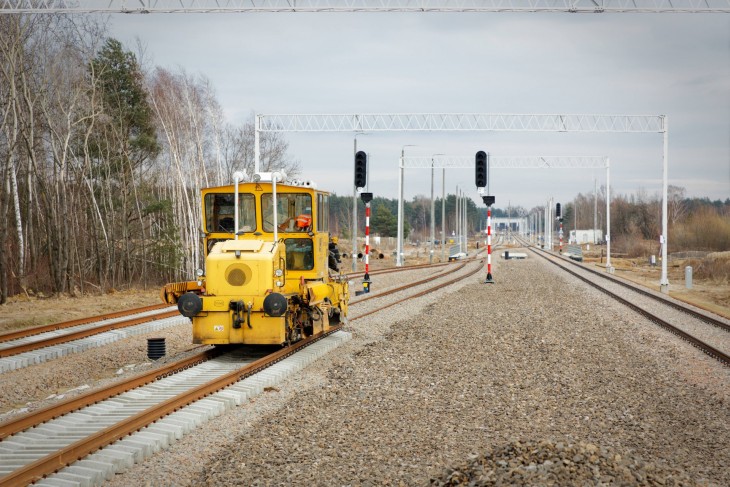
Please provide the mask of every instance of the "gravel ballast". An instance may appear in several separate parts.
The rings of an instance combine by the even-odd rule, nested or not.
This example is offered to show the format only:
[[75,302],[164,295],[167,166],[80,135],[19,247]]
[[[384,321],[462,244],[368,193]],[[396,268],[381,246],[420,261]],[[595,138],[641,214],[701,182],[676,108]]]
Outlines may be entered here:
[[683,472],[665,466],[659,467],[636,458],[626,458],[619,454],[592,444],[567,445],[548,441],[530,442],[514,442],[496,449],[491,449],[483,456],[471,455],[466,463],[455,468],[447,468],[441,477],[430,480],[433,487],[443,487],[463,485],[478,486],[489,486],[509,484],[544,486],[593,485],[632,485],[636,484],[662,486],[692,485],[696,483]]
[[[598,292],[536,258],[519,261],[497,261],[494,266],[495,284],[485,285],[483,271],[446,291],[440,291],[351,323],[353,340],[255,400],[211,422],[172,447],[113,480],[110,485],[420,485],[452,485],[458,474],[476,485],[523,485],[530,477],[538,485],[553,474],[560,485],[730,485],[730,407],[730,374],[729,370]],[[483,484],[475,483],[490,461],[498,467]],[[520,475],[506,475],[502,461]],[[352,316],[366,310],[352,306]],[[517,457],[527,462],[518,471]]]

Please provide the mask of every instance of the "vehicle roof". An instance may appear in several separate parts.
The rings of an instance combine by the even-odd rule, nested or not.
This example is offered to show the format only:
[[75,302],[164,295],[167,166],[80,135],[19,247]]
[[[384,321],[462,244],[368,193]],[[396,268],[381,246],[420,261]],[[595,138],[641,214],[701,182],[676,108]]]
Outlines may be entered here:
[[[284,183],[277,183],[277,192],[286,191],[290,192],[319,193],[330,194],[329,192],[309,187]],[[271,190],[272,182],[242,182],[239,186],[239,191],[253,191],[257,185],[263,190]],[[203,188],[202,190],[204,193],[215,192],[221,192],[226,193],[235,191],[234,184],[230,184],[228,185]]]

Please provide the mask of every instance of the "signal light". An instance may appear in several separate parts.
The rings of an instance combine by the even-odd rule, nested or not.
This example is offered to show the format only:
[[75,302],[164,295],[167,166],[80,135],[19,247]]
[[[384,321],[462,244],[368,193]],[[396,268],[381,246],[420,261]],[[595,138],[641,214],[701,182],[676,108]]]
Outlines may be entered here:
[[356,188],[364,188],[367,183],[367,154],[363,151],[358,151],[355,155],[354,180],[354,184]]
[[556,214],[555,212],[556,218],[561,218],[561,205],[560,203],[556,203]]
[[487,154],[483,151],[477,151],[475,158],[475,183],[478,188],[482,188],[487,186]]

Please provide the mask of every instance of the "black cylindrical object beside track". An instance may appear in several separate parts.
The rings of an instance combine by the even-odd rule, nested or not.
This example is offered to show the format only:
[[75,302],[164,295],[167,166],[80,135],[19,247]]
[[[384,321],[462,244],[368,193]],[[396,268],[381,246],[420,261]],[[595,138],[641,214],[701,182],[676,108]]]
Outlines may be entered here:
[[148,338],[147,354],[148,358],[152,360],[156,360],[166,355],[166,347],[165,338]]

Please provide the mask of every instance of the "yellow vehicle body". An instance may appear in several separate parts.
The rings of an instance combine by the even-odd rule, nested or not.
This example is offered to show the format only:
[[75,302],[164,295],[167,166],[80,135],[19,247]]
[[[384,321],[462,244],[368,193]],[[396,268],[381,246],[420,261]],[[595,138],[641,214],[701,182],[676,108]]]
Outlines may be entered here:
[[[277,184],[275,197],[271,182],[239,183],[238,221],[233,214],[236,189],[233,185],[202,190],[203,208],[204,245],[207,252],[204,275],[196,282],[168,284],[163,291],[163,300],[177,302],[181,313],[192,320],[193,343],[218,345],[239,344],[288,344],[316,333],[328,330],[332,324],[346,321],[349,292],[347,280],[339,271],[332,250],[337,240],[330,238],[328,227],[328,193],[296,185]],[[239,233],[235,235],[236,222]]]

